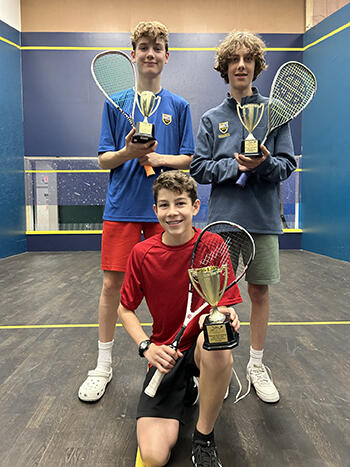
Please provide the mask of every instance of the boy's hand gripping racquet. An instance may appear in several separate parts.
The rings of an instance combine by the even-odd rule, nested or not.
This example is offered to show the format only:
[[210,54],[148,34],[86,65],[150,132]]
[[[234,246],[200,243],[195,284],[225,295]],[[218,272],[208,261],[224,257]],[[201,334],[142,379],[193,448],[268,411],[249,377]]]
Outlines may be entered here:
[[[107,51],[100,53],[93,58],[91,65],[91,74],[96,84],[100,90],[108,100],[129,122],[132,127],[134,127],[134,117],[135,107],[138,96],[136,88],[136,74],[134,66],[130,58],[124,52],[115,50],[117,51]],[[155,174],[154,169],[149,165],[144,166],[147,177]]]
[[[220,221],[209,224],[205,227],[200,234],[194,246],[191,259],[190,269],[211,266],[222,266],[226,264],[228,267],[228,277],[225,292],[239,281],[245,274],[255,255],[255,247],[254,242],[251,236],[243,227],[228,221]],[[189,287],[187,304],[185,318],[183,324],[171,345],[172,349],[177,349],[186,328],[190,321],[200,314],[208,305],[205,301],[195,312],[191,311],[193,288],[192,282],[189,280]],[[144,392],[150,397],[154,397],[165,374],[157,369]],[[222,274],[221,283],[224,283],[224,274]]]
[[[283,64],[276,73],[271,88],[268,103],[268,128],[262,143],[265,144],[267,138],[272,131],[294,119],[300,113],[305,109],[314,96],[317,88],[317,84],[315,76],[306,66],[301,63],[294,61],[290,61]],[[242,188],[244,188],[250,172],[243,172],[235,183]]]

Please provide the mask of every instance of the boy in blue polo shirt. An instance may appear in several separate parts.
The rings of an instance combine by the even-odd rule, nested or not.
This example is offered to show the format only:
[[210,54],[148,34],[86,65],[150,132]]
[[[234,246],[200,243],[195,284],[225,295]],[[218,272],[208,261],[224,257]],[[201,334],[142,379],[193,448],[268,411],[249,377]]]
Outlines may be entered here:
[[[84,401],[97,401],[103,396],[106,386],[112,377],[112,349],[121,287],[123,283],[127,259],[134,245],[141,240],[141,232],[147,238],[162,231],[153,209],[153,198],[152,187],[155,177],[146,177],[144,165],[151,165],[158,176],[162,170],[169,168],[184,169],[189,167],[194,149],[191,115],[189,105],[184,99],[161,87],[161,73],[169,58],[168,43],[168,30],[162,23],[154,22],[140,22],[132,33],[131,40],[133,49],[131,55],[138,71],[137,88],[138,92],[151,91],[161,99],[156,111],[147,120],[154,124],[156,141],[143,144],[131,142],[135,129],[130,130],[129,122],[106,101],[104,107],[98,160],[101,168],[111,169],[105,207],[102,239],[101,266],[104,272],[103,286],[99,303],[99,325],[98,358],[96,368],[88,372],[88,377],[79,389],[79,398]],[[144,117],[136,105],[135,114],[135,122],[142,121]]]

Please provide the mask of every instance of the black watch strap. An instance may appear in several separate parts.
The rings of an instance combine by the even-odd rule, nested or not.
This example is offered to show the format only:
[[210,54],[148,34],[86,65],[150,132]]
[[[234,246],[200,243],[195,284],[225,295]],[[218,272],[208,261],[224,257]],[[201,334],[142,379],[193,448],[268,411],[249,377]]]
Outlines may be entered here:
[[140,343],[139,346],[138,350],[139,354],[140,357],[144,357],[144,352],[147,351],[151,343],[152,342],[148,339],[149,340],[145,340]]

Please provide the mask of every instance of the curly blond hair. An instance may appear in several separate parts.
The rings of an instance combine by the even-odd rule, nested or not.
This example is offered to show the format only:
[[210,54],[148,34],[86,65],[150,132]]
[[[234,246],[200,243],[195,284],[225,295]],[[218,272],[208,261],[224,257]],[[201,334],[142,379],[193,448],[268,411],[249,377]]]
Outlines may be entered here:
[[166,53],[168,50],[168,31],[167,27],[163,24],[157,21],[143,21],[139,22],[133,31],[131,37],[131,42],[134,51],[136,49],[136,45],[138,41],[141,37],[147,37],[153,40],[159,39],[163,39],[165,43],[165,47]]
[[228,69],[228,65],[240,47],[246,47],[252,55],[255,61],[255,65],[253,81],[258,77],[260,73],[268,67],[264,57],[264,52],[265,44],[258,34],[255,34],[248,31],[238,31],[234,30],[227,35],[218,48],[216,53],[214,69],[219,72],[227,84],[229,82],[227,73]]
[[186,193],[190,198],[193,205],[197,198],[197,185],[194,179],[190,176],[180,170],[170,170],[162,173],[155,181],[153,185],[153,191],[155,203],[157,204],[158,200],[159,191],[162,189],[166,189],[179,194]]

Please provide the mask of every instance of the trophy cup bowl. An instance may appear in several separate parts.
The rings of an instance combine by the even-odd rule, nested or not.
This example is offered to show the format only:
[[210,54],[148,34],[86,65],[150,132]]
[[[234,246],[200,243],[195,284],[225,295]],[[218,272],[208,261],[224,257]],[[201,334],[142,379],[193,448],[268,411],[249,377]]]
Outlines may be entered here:
[[153,92],[149,91],[142,91],[139,96],[139,101],[138,105],[141,112],[145,119],[141,122],[137,122],[135,134],[133,135],[132,140],[133,143],[146,143],[155,139],[155,128],[153,124],[148,122],[147,118],[151,115],[155,108],[157,100],[158,99]]
[[[190,279],[195,289],[202,298],[212,306],[212,310],[205,319],[203,324],[204,340],[203,348],[207,350],[217,350],[230,349],[238,345],[238,333],[235,332],[230,323],[230,316],[220,312],[217,306],[223,295],[226,289],[228,272],[226,264],[221,267],[215,266],[209,266],[201,268],[188,269]],[[221,279],[223,273],[223,284],[221,284]]]
[[241,154],[247,157],[261,157],[262,155],[260,150],[260,146],[261,142],[253,136],[253,132],[259,123],[263,115],[264,109],[264,103],[259,104],[246,104],[242,106],[238,103],[236,107],[238,116],[244,128],[248,131],[248,135],[246,139],[242,141],[241,146]]

